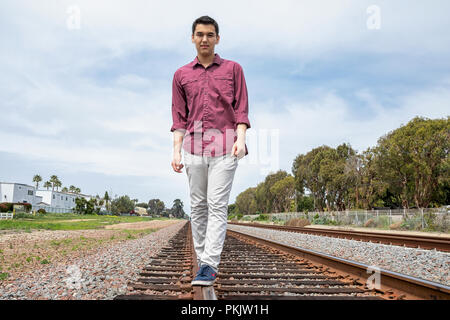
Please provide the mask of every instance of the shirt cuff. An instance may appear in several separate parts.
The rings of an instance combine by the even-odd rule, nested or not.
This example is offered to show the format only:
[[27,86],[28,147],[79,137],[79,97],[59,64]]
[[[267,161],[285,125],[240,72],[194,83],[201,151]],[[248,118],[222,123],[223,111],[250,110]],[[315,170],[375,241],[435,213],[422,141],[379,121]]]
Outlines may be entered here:
[[176,123],[178,124],[173,124],[170,130],[172,132],[178,129],[182,129],[186,130],[187,126],[187,124],[185,123]]
[[243,123],[247,125],[247,129],[249,129],[251,127],[250,124],[248,117],[246,114],[236,114],[235,116],[236,120],[236,124]]

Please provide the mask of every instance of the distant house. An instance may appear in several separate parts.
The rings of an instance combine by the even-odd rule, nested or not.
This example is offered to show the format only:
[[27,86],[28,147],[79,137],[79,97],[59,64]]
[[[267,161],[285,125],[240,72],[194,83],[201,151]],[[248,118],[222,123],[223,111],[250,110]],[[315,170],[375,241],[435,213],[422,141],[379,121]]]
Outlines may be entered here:
[[75,199],[78,198],[84,198],[89,201],[92,197],[92,196],[81,194],[68,193],[49,190],[36,190],[34,186],[26,185],[27,184],[14,183],[0,182],[0,192],[1,202],[18,203],[29,203],[33,205],[33,210],[37,210],[41,208],[45,209],[46,211],[57,212],[70,212],[76,206]]
[[42,201],[52,207],[56,207],[63,208],[72,209],[76,206],[75,199],[78,198],[84,198],[89,201],[91,198],[91,196],[80,194],[68,193],[56,191],[48,190],[39,190],[35,193],[42,198]]
[[42,201],[42,197],[36,196],[35,187],[25,184],[4,182],[0,182],[0,202],[17,203],[29,203],[34,206],[37,203]]
[[140,207],[136,207],[135,210],[136,213],[140,216],[144,216],[148,215],[147,210],[144,208]]

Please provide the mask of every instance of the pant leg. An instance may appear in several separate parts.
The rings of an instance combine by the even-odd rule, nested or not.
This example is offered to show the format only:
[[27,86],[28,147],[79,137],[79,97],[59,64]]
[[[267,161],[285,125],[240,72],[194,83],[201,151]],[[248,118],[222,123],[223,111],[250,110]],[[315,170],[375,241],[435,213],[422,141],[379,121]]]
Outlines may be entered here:
[[196,252],[198,265],[199,263],[204,250],[206,232],[208,221],[207,191],[208,179],[208,164],[202,156],[193,155],[185,151],[184,156],[186,172],[188,177],[190,191],[191,209],[191,226],[194,245],[194,248]]
[[201,257],[201,262],[209,265],[217,271],[226,234],[228,209],[229,198],[236,169],[238,165],[237,157],[227,154],[223,156],[210,158],[208,173],[207,198],[208,204],[208,223],[206,233],[205,245],[203,253]]

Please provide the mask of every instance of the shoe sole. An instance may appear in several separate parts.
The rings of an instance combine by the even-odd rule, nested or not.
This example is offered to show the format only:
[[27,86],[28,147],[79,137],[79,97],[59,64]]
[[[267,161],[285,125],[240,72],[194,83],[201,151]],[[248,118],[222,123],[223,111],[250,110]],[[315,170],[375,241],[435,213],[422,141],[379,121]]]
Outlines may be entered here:
[[191,282],[191,285],[194,286],[212,286],[214,284],[215,280],[210,281],[202,280],[195,280]]

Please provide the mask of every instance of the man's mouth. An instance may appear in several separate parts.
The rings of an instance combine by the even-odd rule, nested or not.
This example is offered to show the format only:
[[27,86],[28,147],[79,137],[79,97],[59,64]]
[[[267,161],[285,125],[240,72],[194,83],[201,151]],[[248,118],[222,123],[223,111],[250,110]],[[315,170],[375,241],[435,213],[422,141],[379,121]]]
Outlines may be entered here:
[[208,48],[210,46],[201,46],[201,48]]

